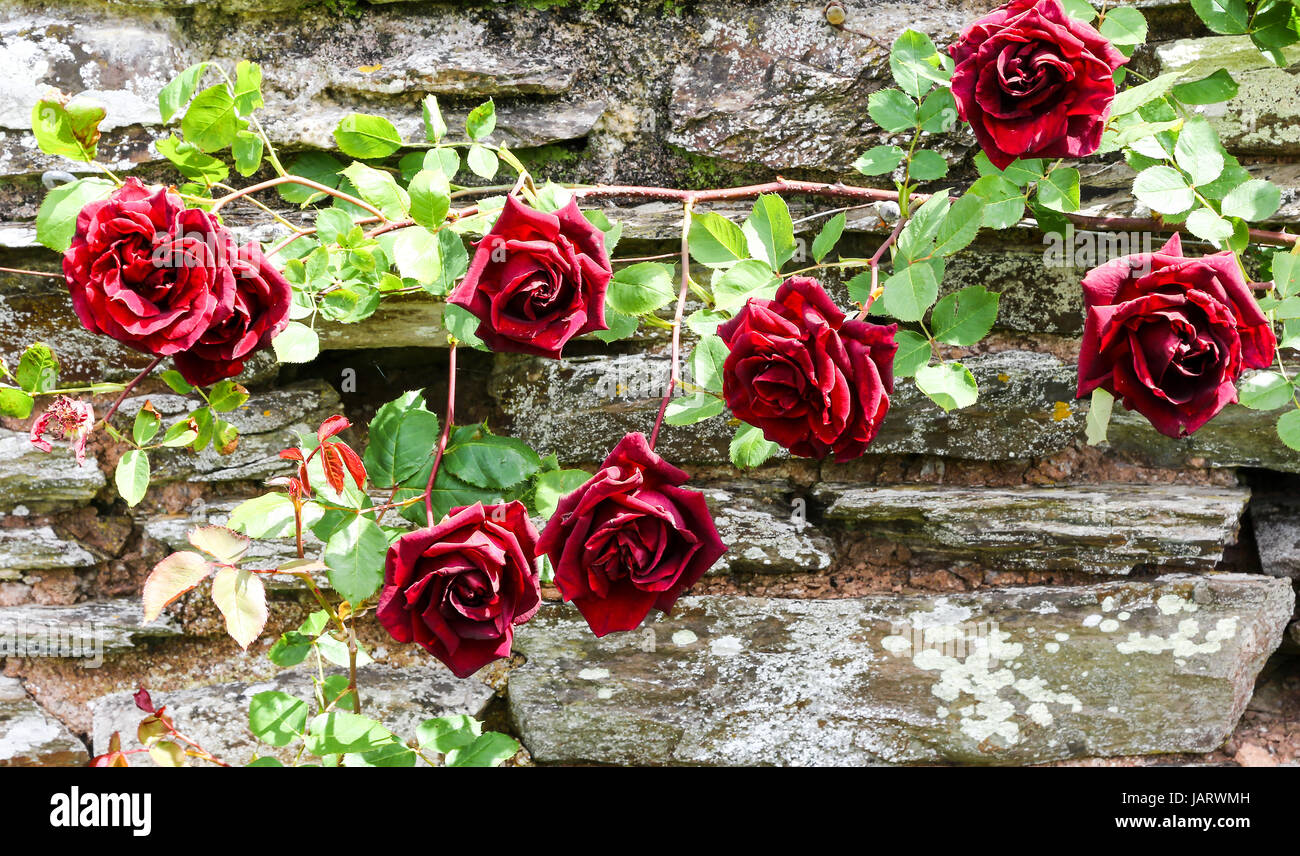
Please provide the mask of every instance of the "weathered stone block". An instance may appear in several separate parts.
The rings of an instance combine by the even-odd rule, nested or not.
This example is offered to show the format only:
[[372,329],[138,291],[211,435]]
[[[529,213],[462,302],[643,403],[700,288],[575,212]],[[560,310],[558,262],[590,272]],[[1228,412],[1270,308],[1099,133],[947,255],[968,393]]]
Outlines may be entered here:
[[1250,575],[1168,576],[1149,582],[1109,583],[1081,588],[986,589],[954,596],[889,596],[816,601],[728,597],[686,597],[674,617],[597,640],[569,606],[548,606],[515,636],[527,662],[509,675],[510,709],[524,744],[538,763],[829,765],[934,763],[1025,764],[1073,757],[1209,751],[1224,741],[1249,700],[1255,676],[1279,641],[1295,600],[1288,581]]
[[906,545],[914,554],[959,565],[974,564],[997,570],[1060,571],[1073,570],[1102,574],[1127,574],[1135,570],[1169,565],[1209,572],[1221,560],[1225,546],[1236,542],[1240,519],[1250,495],[1250,489],[1128,484],[1010,489],[938,486],[858,487],[840,484],[820,484],[813,495],[825,505],[825,518],[840,521],[863,533]]
[[704,489],[704,493],[720,535],[729,550],[707,573],[717,576],[733,572],[783,573],[813,572],[828,569],[833,561],[834,546],[829,538],[807,522],[807,509],[777,500],[765,501],[755,496],[743,485]]
[[1131,457],[1154,465],[1173,468],[1192,467],[1257,467],[1289,472],[1300,472],[1300,453],[1285,446],[1278,437],[1275,426],[1278,414],[1253,411],[1239,405],[1230,405],[1191,436],[1177,439],[1167,437],[1156,431],[1144,417],[1117,404],[1114,409],[1108,433],[1109,446]]
[[1300,580],[1300,502],[1281,498],[1257,498],[1250,503],[1250,515],[1262,570],[1269,575]]
[[[290,764],[297,748],[277,749],[257,740],[248,729],[248,704],[258,692],[276,690],[310,701],[314,695],[310,672],[284,670],[268,681],[252,683],[224,683],[173,692],[156,692],[153,697],[156,704],[165,704],[177,727],[217,757],[235,766],[247,763],[255,755],[273,755]],[[358,680],[364,712],[404,739],[413,739],[418,725],[429,718],[461,714],[480,716],[494,691],[478,678],[458,679],[441,666],[395,668],[373,665],[359,669]],[[93,745],[97,753],[105,751],[113,732],[122,732],[124,742],[134,743],[135,729],[143,715],[136,707],[129,692],[104,696],[93,702]],[[154,766],[144,754],[131,756],[131,765]]]
[[142,605],[138,597],[102,601],[94,601],[68,606],[21,606],[0,608],[0,641],[8,650],[0,650],[0,655],[69,657],[94,661],[103,656],[131,648],[138,640],[176,636],[180,631],[166,614],[148,625],[142,623]]
[[65,445],[57,446],[47,454],[32,445],[28,434],[0,429],[0,509],[10,509],[20,504],[86,504],[105,486],[106,480],[93,455],[87,455],[84,465],[78,466],[74,456]]
[[27,696],[20,681],[14,678],[0,677],[0,766],[78,766],[87,763],[90,758],[83,743],[72,734],[67,727]]
[[31,572],[88,567],[96,563],[95,557],[75,541],[62,538],[48,525],[19,528],[0,528],[0,580],[17,579]]

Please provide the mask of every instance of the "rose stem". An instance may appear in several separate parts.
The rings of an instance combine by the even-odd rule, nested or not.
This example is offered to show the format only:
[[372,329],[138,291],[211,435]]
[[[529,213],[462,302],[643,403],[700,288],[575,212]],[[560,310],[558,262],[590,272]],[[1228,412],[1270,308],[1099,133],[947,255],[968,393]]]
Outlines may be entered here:
[[100,422],[106,426],[124,401],[134,388],[146,378],[163,360],[165,356],[159,355],[151,362],[132,380],[124,387],[116,401],[112,405]]
[[440,435],[433,464],[424,495],[427,527],[432,528],[435,524],[431,495],[448,440],[450,430],[454,417],[454,409],[456,386],[456,356],[457,342],[453,339],[450,344],[448,374],[448,396],[444,422]]
[[908,218],[900,216],[898,221],[887,238],[875,252],[869,260],[869,266],[871,278],[871,289],[856,320],[862,320],[866,318],[874,301],[878,294],[878,267],[883,256],[890,246],[894,244],[904,227]]
[[378,209],[363,200],[314,181],[293,175],[285,175],[242,188],[217,199],[208,212],[214,214],[227,204],[241,197],[266,189],[287,183],[298,184],[336,197],[359,207],[387,222],[388,218]]
[[64,279],[64,274],[56,272],[51,272],[21,269],[4,267],[0,267],[0,272],[6,273]]
[[696,198],[689,194],[683,199],[683,218],[681,248],[681,283],[672,326],[671,360],[669,381],[663,395],[649,443],[651,450],[655,448],[658,435],[670,400],[680,380],[680,370],[679,366],[681,327],[683,319],[685,302],[689,288],[690,276],[689,233],[692,220],[692,211]]
[[349,680],[348,689],[352,694],[353,708],[354,714],[360,714],[361,708],[359,693],[357,686],[357,669],[358,647],[355,631],[355,615],[350,615],[348,623]]

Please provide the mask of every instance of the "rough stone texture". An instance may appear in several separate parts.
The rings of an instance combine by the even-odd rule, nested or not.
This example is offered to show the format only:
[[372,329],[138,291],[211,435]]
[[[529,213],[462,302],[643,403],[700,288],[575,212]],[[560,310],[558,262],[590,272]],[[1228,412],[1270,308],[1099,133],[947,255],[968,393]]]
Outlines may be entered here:
[[1115,407],[1109,429],[1108,440],[1112,448],[1130,457],[1164,467],[1257,467],[1293,473],[1300,472],[1300,454],[1284,445],[1278,437],[1274,426],[1278,413],[1265,414],[1236,405],[1230,405],[1190,437],[1175,439],[1160,434],[1140,414]]
[[932,486],[866,487],[822,483],[813,495],[827,506],[822,514],[870,535],[906,545],[915,554],[952,562],[956,567],[972,564],[993,568],[1041,571],[1077,570],[1102,574],[1127,574],[1135,570],[1170,565],[1188,569],[1212,570],[1222,558],[1224,547],[1235,543],[1239,522],[1250,496],[1249,489],[1151,485],[1104,485],[1079,487],[1006,489]]
[[738,486],[733,489],[707,489],[705,495],[722,540],[728,545],[728,552],[710,569],[709,574],[720,575],[735,572],[780,573],[824,571],[832,565],[835,548],[829,538],[807,522],[806,503],[796,499],[798,506],[781,500],[765,499],[749,495],[749,486]]
[[[153,483],[181,480],[196,482],[216,482],[264,479],[283,472],[283,462],[277,457],[280,450],[298,442],[297,432],[313,432],[324,419],[343,410],[335,389],[319,380],[253,394],[243,406],[221,416],[238,428],[240,435],[237,448],[229,455],[220,455],[210,447],[197,454],[187,449],[158,450],[150,455]],[[198,406],[197,399],[171,394],[161,394],[128,398],[120,408],[125,420],[132,418],[146,400],[151,402],[167,424]]]
[[1257,498],[1251,504],[1250,513],[1262,571],[1269,575],[1300,580],[1300,503],[1293,498]]
[[27,696],[19,680],[0,676],[0,766],[75,766],[87,763],[90,758],[83,743],[74,736],[63,723],[53,717]]
[[[236,766],[247,763],[255,755],[273,755],[290,764],[297,747],[278,749],[259,742],[247,728],[248,706],[254,694],[274,690],[310,700],[313,694],[311,673],[294,670],[279,673],[274,679],[255,683],[226,683],[173,692],[154,692],[154,703],[166,705],[178,728],[214,755]],[[395,668],[373,665],[359,669],[358,680],[367,714],[382,721],[389,730],[406,739],[412,739],[419,724],[429,718],[460,714],[479,716],[492,697],[493,689],[476,678],[459,680],[441,666]],[[129,692],[106,696],[93,702],[93,745],[97,754],[105,751],[113,731],[132,741],[141,716]],[[131,757],[133,766],[154,766],[144,754]]]
[[[100,657],[133,647],[137,642],[147,639],[160,639],[178,635],[180,631],[166,614],[149,624],[142,624],[142,609],[139,598],[133,598],[87,602],[70,606],[30,606],[0,607],[0,639],[5,645],[2,655],[25,656],[63,656],[89,660],[92,664]],[[25,653],[14,651],[21,641]]]
[[19,578],[27,573],[70,568],[84,568],[95,564],[96,558],[74,540],[61,538],[50,525],[20,528],[0,528],[0,580]]
[[948,597],[879,597],[825,601],[700,597],[685,599],[675,616],[630,633],[595,640],[572,608],[549,607],[519,632],[516,643],[528,661],[511,674],[509,706],[524,744],[538,763],[851,765],[949,762],[1010,764],[1095,755],[1211,750],[1224,739],[1244,708],[1264,659],[1275,648],[1295,601],[1287,582],[1243,575],[1197,576],[1173,575],[1142,583],[1113,583],[1081,588],[994,589]]
[[107,484],[93,454],[87,454],[84,464],[78,466],[75,457],[65,445],[58,445],[48,454],[31,445],[29,434],[0,429],[0,509],[10,509],[22,504],[40,504],[85,505]]

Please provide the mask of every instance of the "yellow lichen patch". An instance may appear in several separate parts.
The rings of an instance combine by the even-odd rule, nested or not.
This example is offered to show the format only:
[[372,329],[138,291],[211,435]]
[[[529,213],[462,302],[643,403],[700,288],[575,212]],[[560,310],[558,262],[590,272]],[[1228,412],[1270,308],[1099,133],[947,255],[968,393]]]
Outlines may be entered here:
[[1005,373],[1001,373],[996,377],[1000,382],[1005,383],[1010,380],[1010,376]]
[[358,71],[369,74],[379,70],[383,67],[380,63],[375,65],[358,66]]
[[1052,417],[1054,421],[1059,422],[1069,418],[1072,413],[1070,405],[1066,402],[1062,401],[1057,401],[1054,406]]

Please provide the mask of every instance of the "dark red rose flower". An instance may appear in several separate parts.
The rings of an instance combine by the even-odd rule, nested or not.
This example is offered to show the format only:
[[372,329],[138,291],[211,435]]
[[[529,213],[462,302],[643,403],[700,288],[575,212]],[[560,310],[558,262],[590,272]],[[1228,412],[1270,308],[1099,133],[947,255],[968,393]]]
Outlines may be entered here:
[[968,27],[948,50],[956,62],[951,85],[961,119],[969,123],[983,151],[994,165],[1002,169],[1018,158],[1086,157],[1098,150],[1115,93],[1113,72],[1128,60],[1091,26],[1068,17],[1059,0],[1013,0]]
[[821,458],[833,453],[840,462],[861,456],[874,438],[889,408],[889,394],[893,392],[893,363],[897,325],[881,325],[846,318],[815,279],[794,276],[783,283],[772,300],[751,298],[737,316],[717,328],[730,352],[724,364],[724,395],[727,405],[738,418],[762,430],[765,437],[799,456]]
[[195,346],[212,325],[231,315],[236,299],[236,278],[227,260],[233,243],[214,217],[198,209],[185,209],[179,196],[165,189],[149,190],[137,178],[130,178],[107,199],[89,203],[80,211],[72,243],[64,255],[63,268],[74,310],[86,329],[115,339],[136,350],[155,355],[174,355]]
[[574,202],[553,213],[537,211],[510,197],[492,229],[479,243],[468,272],[448,301],[472,312],[481,322],[476,333],[490,349],[559,358],[564,345],[573,337],[607,327],[604,317],[604,299],[612,272],[602,233],[586,220]]
[[468,677],[486,664],[510,655],[514,626],[528,621],[540,606],[539,579],[535,561],[538,536],[523,504],[514,500],[506,505],[456,507],[436,526],[407,533],[391,546],[387,555],[384,583],[376,613],[380,622],[397,642],[416,642],[448,666],[460,678]]
[[639,625],[653,607],[667,613],[684,591],[694,584],[726,552],[701,492],[681,488],[689,476],[654,453],[641,433],[630,433],[621,440],[591,479],[562,499],[543,532],[538,549],[548,555],[555,569],[555,582],[565,600],[574,602],[597,637],[616,631],[627,631]]
[[1083,280],[1086,320],[1079,361],[1078,397],[1082,397],[1101,387],[1122,400],[1128,409],[1140,412],[1162,433],[1175,438],[1196,431],[1228,404],[1237,401],[1236,383],[1245,367],[1265,368],[1273,362],[1277,340],[1267,318],[1259,308],[1231,251],[1193,259],[1183,257],[1180,238],[1175,234],[1160,251],[1117,258],[1091,271]]
[[286,279],[265,257],[256,243],[250,242],[237,250],[239,254],[228,260],[235,279],[234,301],[230,313],[220,320],[216,318],[194,345],[174,357],[176,367],[190,384],[204,386],[241,374],[246,359],[253,353],[270,345],[272,339],[288,325],[293,290]]

